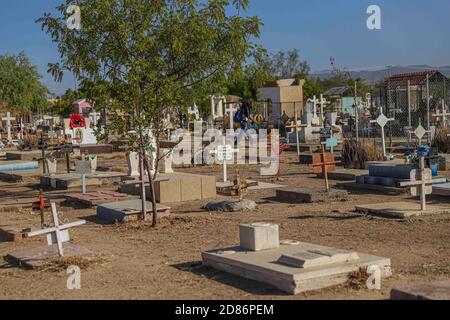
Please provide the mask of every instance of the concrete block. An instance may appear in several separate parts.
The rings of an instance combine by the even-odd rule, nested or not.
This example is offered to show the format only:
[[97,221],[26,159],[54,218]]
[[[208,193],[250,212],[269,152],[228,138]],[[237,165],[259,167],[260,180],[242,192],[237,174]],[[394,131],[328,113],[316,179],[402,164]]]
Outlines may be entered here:
[[293,203],[310,203],[332,201],[346,200],[348,197],[348,193],[344,190],[330,189],[329,193],[324,190],[319,190],[311,188],[286,188],[282,189],[276,189],[276,195],[279,199]]
[[[170,178],[169,180],[155,182],[155,195],[157,203],[162,203],[181,202],[182,200],[181,183],[181,179],[174,179]],[[148,197],[151,198],[149,187],[147,187],[146,192]]]
[[266,223],[254,223],[252,224],[241,224],[239,229],[240,235],[240,247],[247,250],[254,251],[258,251],[277,248],[279,247],[279,229],[278,225]]
[[216,193],[216,178],[213,176],[202,176],[201,183],[202,196],[202,200],[211,199],[216,198],[217,194]]
[[416,285],[405,288],[396,288],[392,289],[391,294],[391,299],[394,300],[450,300],[450,280],[443,281]]

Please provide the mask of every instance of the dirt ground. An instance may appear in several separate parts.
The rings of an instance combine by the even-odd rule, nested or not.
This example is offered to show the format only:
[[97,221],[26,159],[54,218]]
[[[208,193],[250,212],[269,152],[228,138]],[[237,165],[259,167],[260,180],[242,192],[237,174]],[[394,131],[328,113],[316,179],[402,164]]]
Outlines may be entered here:
[[[64,203],[59,210],[65,220],[72,221],[81,218],[88,220],[86,225],[71,229],[71,237],[76,243],[88,248],[102,259],[81,272],[81,290],[68,290],[66,286],[67,276],[65,269],[57,271],[46,269],[37,271],[23,270],[0,263],[0,299],[221,299],[388,299],[392,287],[449,279],[450,275],[450,215],[400,220],[366,216],[353,212],[356,204],[398,201],[402,197],[351,191],[350,201],[318,204],[292,204],[279,202],[274,199],[275,189],[260,191],[250,191],[247,198],[257,201],[258,208],[252,212],[232,213],[209,213],[200,209],[207,201],[198,201],[172,205],[172,217],[160,221],[156,229],[142,223],[125,225],[105,225],[95,219],[95,209],[76,208]],[[344,285],[298,295],[291,296],[263,284],[244,279],[201,266],[201,251],[236,245],[239,241],[238,229],[239,223],[270,222],[280,224],[280,239],[292,239],[372,254],[391,258],[393,276],[382,280],[382,288],[379,292],[353,288]],[[275,182],[287,186],[316,186],[323,189],[323,181],[310,174],[310,168],[293,163],[293,154],[283,155],[281,170],[282,181]],[[0,225],[39,226],[39,217],[29,209],[0,212]],[[37,196],[36,185],[26,182],[19,184],[0,183],[0,202],[21,195]],[[43,238],[24,243],[0,242],[0,255],[3,256],[16,249],[44,244]],[[207,166],[194,168],[177,169],[177,171],[214,174],[221,179],[222,166]],[[274,178],[266,179],[259,176],[258,166],[234,166],[240,169],[242,174],[256,180],[272,182]],[[100,161],[100,165],[111,166],[125,166],[125,159],[112,162],[107,160]]]

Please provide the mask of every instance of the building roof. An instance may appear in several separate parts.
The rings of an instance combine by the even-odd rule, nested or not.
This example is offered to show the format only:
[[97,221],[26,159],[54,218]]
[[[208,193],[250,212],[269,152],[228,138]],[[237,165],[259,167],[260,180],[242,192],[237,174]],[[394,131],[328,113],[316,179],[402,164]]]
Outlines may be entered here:
[[281,79],[279,80],[266,82],[263,86],[264,88],[273,87],[284,87],[295,86],[299,86],[301,85],[301,81],[294,79]]
[[342,95],[346,93],[346,92],[350,90],[350,87],[347,87],[343,86],[341,87],[335,87],[331,88],[324,93],[323,95],[326,96],[331,96]]
[[384,83],[391,82],[405,82],[409,80],[411,85],[417,85],[421,84],[425,82],[427,78],[427,74],[430,78],[437,76],[441,77],[444,80],[445,76],[437,70],[427,70],[429,71],[425,71],[410,73],[397,74],[387,78],[384,82]]

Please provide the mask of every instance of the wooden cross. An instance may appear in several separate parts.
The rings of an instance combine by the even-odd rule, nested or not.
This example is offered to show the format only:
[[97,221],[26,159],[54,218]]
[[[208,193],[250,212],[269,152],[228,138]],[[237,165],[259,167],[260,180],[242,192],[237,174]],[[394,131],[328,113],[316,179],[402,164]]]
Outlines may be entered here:
[[341,162],[342,161],[335,161],[334,159],[334,155],[332,154],[326,154],[325,151],[325,144],[327,143],[321,143],[322,153],[320,154],[313,154],[313,173],[317,174],[322,173],[324,176],[326,191],[328,192],[330,191],[327,172],[330,171],[330,172],[335,170],[335,165]]
[[6,117],[2,117],[2,120],[7,122],[7,136],[8,144],[10,145],[12,143],[11,128],[11,120],[15,120],[15,118],[11,116],[10,112],[7,112],[6,115]]
[[56,243],[58,248],[58,253],[60,257],[64,256],[63,245],[64,242],[68,242],[70,239],[68,229],[74,227],[87,223],[85,220],[81,220],[74,222],[62,225],[59,224],[58,215],[56,208],[56,204],[51,202],[53,225],[55,226],[48,228],[44,229],[27,233],[27,237],[37,236],[47,234],[47,240],[49,246],[50,246]]
[[380,107],[380,113],[379,117],[375,120],[371,120],[370,123],[377,123],[381,128],[382,145],[383,157],[386,158],[385,136],[384,128],[386,124],[390,121],[394,121],[396,119],[391,118],[387,118],[383,113],[382,107]]
[[411,195],[416,196],[419,192],[421,203],[421,211],[426,211],[426,194],[432,194],[432,188],[428,187],[435,183],[447,182],[447,178],[442,178],[432,179],[431,175],[427,174],[431,178],[427,178],[424,161],[425,163],[424,157],[420,157],[420,180],[412,181],[400,182],[400,186],[405,187],[411,187]]

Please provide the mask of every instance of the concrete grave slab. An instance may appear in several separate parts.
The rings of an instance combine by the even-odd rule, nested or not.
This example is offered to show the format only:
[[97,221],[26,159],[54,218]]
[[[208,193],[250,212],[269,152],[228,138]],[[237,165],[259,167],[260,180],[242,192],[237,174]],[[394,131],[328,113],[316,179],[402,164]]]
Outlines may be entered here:
[[27,231],[28,232],[32,230],[30,229],[25,229],[13,226],[4,225],[0,225],[0,242],[3,241],[20,242],[31,239],[26,236]]
[[18,182],[22,181],[26,179],[39,179],[39,177],[43,175],[43,170],[40,168],[37,169],[23,170],[4,171],[0,171],[0,181],[9,182]]
[[416,285],[404,288],[395,288],[391,290],[391,299],[394,300],[450,300],[450,280],[443,281]]
[[339,201],[348,199],[348,194],[345,190],[331,189],[328,193],[324,190],[320,189],[301,187],[303,188],[292,188],[276,189],[276,197],[284,201],[295,203],[311,203],[333,201]]
[[9,161],[0,161],[0,171],[15,171],[28,170],[37,169],[39,168],[39,164],[37,161],[21,160],[13,160]]
[[[358,169],[342,169],[338,168],[334,171],[332,171],[327,173],[328,177],[330,180],[349,181],[355,181],[358,176],[366,175],[368,174],[368,170]],[[319,178],[323,178],[323,175],[324,174],[320,173],[316,175]]]
[[[319,262],[313,262],[307,258],[305,252],[321,255],[317,252],[332,252],[337,249],[308,243],[292,241],[282,241],[279,248],[260,251],[248,251],[239,247],[235,247],[213,250],[202,253],[203,264],[222,271],[267,284],[290,294],[298,294],[305,291],[316,290],[346,283],[348,279],[349,274],[363,268],[375,265],[380,268],[382,277],[387,277],[391,275],[391,259],[350,251],[343,251],[350,259],[343,261],[330,261],[330,257],[322,254],[327,261]],[[302,252],[308,263],[303,268],[277,262],[283,256],[298,256]]]
[[394,202],[390,203],[380,203],[364,205],[360,205],[356,206],[356,211],[368,214],[387,217],[398,218],[407,218],[417,216],[431,215],[444,214],[450,214],[450,206],[440,205],[434,205],[428,204],[426,211],[421,211],[420,203],[408,202]]
[[108,154],[113,153],[113,145],[111,144],[96,144],[94,145],[81,145],[80,148],[80,152],[83,154],[87,152],[89,154]]
[[[69,174],[60,174],[48,176],[41,176],[40,179],[41,185],[45,186],[49,186],[53,188],[60,189],[81,188],[82,184],[82,175],[77,173],[73,172]],[[93,172],[95,173],[86,174],[86,186],[99,186],[106,185],[117,184],[121,181],[121,177],[126,176],[126,173],[112,172]]]
[[[142,213],[142,203],[140,199],[134,199],[136,200],[119,201],[111,203],[102,204],[97,207],[97,216],[101,219],[113,223],[117,222],[124,223],[131,221],[135,221],[141,219]],[[158,203],[157,208],[158,218],[169,217],[171,208],[166,206],[160,205]],[[147,219],[151,221],[152,215],[152,203],[148,201],[146,202],[147,214]]]
[[74,193],[66,194],[65,196],[67,200],[72,202],[81,203],[88,206],[96,206],[100,204],[113,202],[118,201],[131,200],[136,198],[136,197],[126,194],[113,191],[96,191],[92,192],[88,192],[84,194],[82,193]]
[[[18,250],[7,255],[4,258],[7,262],[22,267],[30,269],[36,268],[41,266],[51,259],[57,258],[59,257],[57,245],[55,244],[50,246],[46,245],[37,247],[27,248]],[[64,257],[87,256],[92,254],[92,252],[85,248],[79,245],[69,242],[64,242],[63,245],[64,253]]]
[[[284,188],[287,186],[270,183],[269,183],[258,181],[256,185],[251,185],[246,190],[255,191],[267,189],[271,189]],[[247,182],[248,182],[251,184],[255,181],[251,180],[248,180]]]
[[432,186],[432,195],[446,196],[450,196],[450,183],[445,183],[443,184],[437,184]]
[[[10,151],[6,152],[6,160],[24,160],[29,161],[38,160],[42,158],[42,151],[40,150],[33,150],[29,151]],[[45,151],[46,155],[50,154],[50,151]]]

